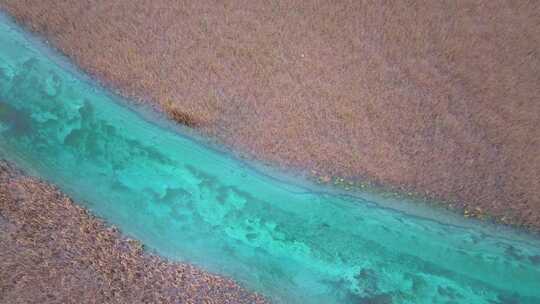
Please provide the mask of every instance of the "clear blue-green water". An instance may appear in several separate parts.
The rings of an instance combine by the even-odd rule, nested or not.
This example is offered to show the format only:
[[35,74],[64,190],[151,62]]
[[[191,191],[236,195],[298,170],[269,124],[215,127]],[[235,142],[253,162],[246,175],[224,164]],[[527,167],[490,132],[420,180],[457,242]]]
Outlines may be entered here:
[[219,152],[166,126],[153,123],[86,78],[43,44],[24,33],[5,16],[0,15],[0,156],[15,163],[29,172],[55,184],[99,216],[116,225],[125,233],[140,240],[150,249],[172,259],[190,262],[209,270],[233,277],[249,289],[261,292],[277,303],[540,303],[540,243],[537,238],[479,224],[419,216],[385,207],[377,202],[284,181],[255,170],[223,152]]

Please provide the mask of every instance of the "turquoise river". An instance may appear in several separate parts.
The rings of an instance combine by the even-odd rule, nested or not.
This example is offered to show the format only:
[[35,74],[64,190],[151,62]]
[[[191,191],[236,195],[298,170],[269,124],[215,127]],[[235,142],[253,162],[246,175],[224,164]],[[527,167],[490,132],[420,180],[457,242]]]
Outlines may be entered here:
[[149,110],[138,109],[103,88],[38,39],[26,33],[8,17],[0,13],[0,157],[8,160],[28,172],[56,185],[95,214],[121,229],[123,233],[139,240],[151,251],[171,259],[189,262],[210,271],[230,276],[247,288],[261,293],[276,303],[540,303],[540,241],[537,237],[504,228],[461,219],[435,211],[419,214],[411,203],[403,202],[398,210],[374,195],[341,193],[274,174],[242,161],[195,138]]

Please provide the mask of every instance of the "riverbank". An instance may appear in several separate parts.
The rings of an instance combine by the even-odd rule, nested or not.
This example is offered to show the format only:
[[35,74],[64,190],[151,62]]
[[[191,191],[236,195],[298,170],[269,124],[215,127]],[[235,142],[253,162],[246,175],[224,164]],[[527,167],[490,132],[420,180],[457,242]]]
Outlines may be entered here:
[[53,187],[32,177],[27,176],[4,161],[0,162],[0,303],[81,303],[85,302],[100,303],[266,303],[262,297],[246,291],[229,279],[208,273],[190,265],[170,262],[144,252],[139,242],[124,237],[113,227],[109,227],[100,220],[95,218]]
[[260,2],[217,4],[206,1],[183,4],[176,1],[98,1],[86,2],[1,0],[0,6],[33,31],[42,35],[89,73],[128,96],[154,105],[178,120],[246,155],[271,163],[303,170],[329,182],[335,175],[353,181],[369,181],[387,188],[447,202],[471,213],[487,214],[500,222],[538,229],[540,225],[540,130],[536,127],[540,117],[540,61],[538,54],[540,31],[538,2],[509,3],[482,1],[466,5],[453,3],[405,4],[321,3],[314,5],[303,2],[270,3]]

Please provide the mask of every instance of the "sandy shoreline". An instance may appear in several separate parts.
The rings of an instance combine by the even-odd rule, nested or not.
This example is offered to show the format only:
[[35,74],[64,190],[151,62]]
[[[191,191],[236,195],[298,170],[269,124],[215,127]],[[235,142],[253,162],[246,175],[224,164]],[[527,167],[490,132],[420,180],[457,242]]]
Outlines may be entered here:
[[230,279],[211,274],[190,265],[169,262],[143,252],[138,242],[124,238],[116,229],[107,226],[102,221],[91,216],[85,209],[78,206],[55,188],[32,177],[28,177],[4,161],[0,162],[0,303],[266,303],[262,297],[244,290]]
[[352,180],[369,181],[398,190],[445,201],[465,209],[470,214],[489,214],[500,221],[531,228],[540,226],[540,131],[537,127],[540,116],[539,6],[537,2],[508,3],[485,1],[468,4],[461,3],[399,4],[326,3],[289,2],[270,4],[262,2],[218,4],[208,1],[199,1],[187,4],[169,0],[149,1],[45,1],[1,0],[0,6],[33,31],[43,35],[85,70],[130,97],[156,105],[184,124],[191,126],[236,150],[263,161],[311,172],[325,180],[337,175]]

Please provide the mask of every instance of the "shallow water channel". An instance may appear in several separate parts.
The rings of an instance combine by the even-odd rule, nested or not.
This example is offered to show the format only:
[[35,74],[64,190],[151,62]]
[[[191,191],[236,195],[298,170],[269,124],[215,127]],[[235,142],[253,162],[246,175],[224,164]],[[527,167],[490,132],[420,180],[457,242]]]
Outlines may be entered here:
[[142,241],[147,248],[171,259],[189,262],[236,279],[248,288],[262,293],[276,303],[540,303],[540,240],[514,232],[475,223],[469,225],[411,214],[383,206],[381,202],[284,181],[256,170],[226,153],[217,151],[164,124],[157,124],[84,76],[43,43],[25,33],[7,17],[0,15],[0,155],[27,171],[52,183],[106,221],[119,227],[122,232]]

